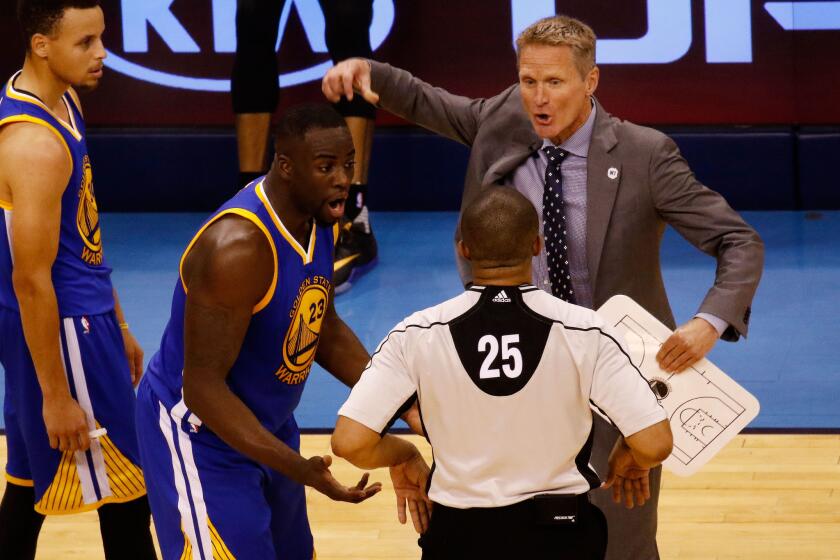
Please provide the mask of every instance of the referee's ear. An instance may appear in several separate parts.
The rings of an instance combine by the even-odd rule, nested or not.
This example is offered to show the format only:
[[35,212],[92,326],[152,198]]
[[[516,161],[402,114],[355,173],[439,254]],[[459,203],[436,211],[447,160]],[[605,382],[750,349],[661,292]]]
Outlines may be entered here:
[[457,244],[457,248],[458,254],[466,260],[469,261],[471,260],[469,247],[464,244],[463,240],[458,240]]
[[543,245],[542,235],[537,235],[533,243],[532,252],[532,256],[537,256],[541,253]]

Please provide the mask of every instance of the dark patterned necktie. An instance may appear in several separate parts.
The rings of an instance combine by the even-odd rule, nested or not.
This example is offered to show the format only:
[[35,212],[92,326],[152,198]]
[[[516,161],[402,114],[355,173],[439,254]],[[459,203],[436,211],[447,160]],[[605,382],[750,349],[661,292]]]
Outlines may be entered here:
[[570,275],[565,212],[563,198],[561,167],[562,163],[567,156],[569,152],[554,146],[547,146],[542,148],[548,157],[548,164],[546,169],[544,194],[543,199],[543,216],[545,245],[549,275],[553,295],[570,303],[575,303],[574,294]]

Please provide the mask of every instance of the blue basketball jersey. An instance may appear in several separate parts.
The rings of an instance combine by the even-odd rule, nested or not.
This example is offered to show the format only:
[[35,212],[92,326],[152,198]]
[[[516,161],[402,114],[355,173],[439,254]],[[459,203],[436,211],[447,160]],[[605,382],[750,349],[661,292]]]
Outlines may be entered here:
[[[91,167],[85,140],[85,129],[81,113],[68,91],[61,98],[70,116],[69,123],[62,120],[35,96],[14,87],[18,72],[9,81],[0,95],[0,127],[13,123],[26,122],[46,127],[62,142],[72,163],[72,174],[62,196],[59,247],[52,269],[52,277],[60,315],[64,317],[106,313],[115,307],[110,277],[111,269],[106,265],[103,255],[99,216],[93,187]],[[14,213],[12,201],[0,201],[0,283],[0,306],[15,310],[19,309],[12,283],[13,256],[11,250],[11,225]]]
[[[323,318],[328,306],[333,267],[334,228],[313,224],[306,248],[301,246],[287,230],[270,204],[263,187],[263,179],[258,179],[245,187],[211,216],[194,236],[181,259],[181,273],[185,257],[207,227],[224,216],[233,214],[251,221],[265,234],[274,255],[274,275],[268,291],[255,308],[238,357],[230,371],[227,382],[233,392],[246,404],[269,431],[277,432],[291,416],[299,401],[317,350]],[[186,288],[180,273],[173,295],[170,319],[163,335],[160,349],[150,361],[145,378],[156,395],[166,408],[195,427],[200,426],[200,421],[186,407],[182,398],[184,355],[184,315]]]

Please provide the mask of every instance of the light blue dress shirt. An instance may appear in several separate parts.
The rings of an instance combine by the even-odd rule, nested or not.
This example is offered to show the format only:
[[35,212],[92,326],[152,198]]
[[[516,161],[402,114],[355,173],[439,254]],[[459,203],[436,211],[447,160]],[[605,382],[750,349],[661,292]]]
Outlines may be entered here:
[[[569,266],[577,305],[593,308],[593,297],[586,258],[587,174],[587,159],[597,110],[593,102],[591,113],[583,125],[558,147],[568,152],[561,169],[569,251]],[[537,211],[541,233],[543,229],[542,211],[547,157],[542,150],[538,150],[517,167],[509,177],[506,184],[514,188],[531,201]],[[551,292],[546,254],[543,250],[532,262],[533,284],[545,291]],[[694,316],[701,318],[712,324],[720,337],[729,325],[726,321],[707,313],[699,313]],[[549,140],[543,139],[543,147],[555,145]]]

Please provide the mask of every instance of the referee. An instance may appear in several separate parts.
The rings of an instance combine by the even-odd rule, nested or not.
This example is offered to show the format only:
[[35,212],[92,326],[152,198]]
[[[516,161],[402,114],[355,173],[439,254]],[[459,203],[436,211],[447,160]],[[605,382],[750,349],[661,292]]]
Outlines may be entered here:
[[[491,188],[462,213],[460,253],[471,264],[475,284],[458,297],[407,317],[387,335],[341,410],[332,441],[333,452],[362,468],[391,467],[401,522],[405,522],[406,503],[420,537],[424,560],[475,558],[540,558],[603,559],[607,537],[605,517],[587,498],[601,483],[588,461],[593,440],[591,403],[605,413],[623,434],[612,453],[607,481],[617,502],[623,499],[628,507],[646,500],[647,471],[671,454],[672,438],[665,412],[609,327],[593,311],[568,304],[530,285],[532,257],[542,249],[534,206],[512,188]],[[416,400],[435,459],[431,472],[411,442],[383,433]]]

